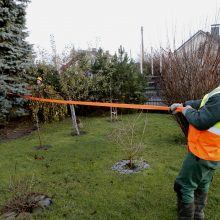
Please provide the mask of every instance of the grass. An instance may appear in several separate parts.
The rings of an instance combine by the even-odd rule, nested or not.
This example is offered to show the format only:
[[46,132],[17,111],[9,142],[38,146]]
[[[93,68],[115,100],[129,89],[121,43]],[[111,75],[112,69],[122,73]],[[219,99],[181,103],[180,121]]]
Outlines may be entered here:
[[[127,175],[122,175],[111,170],[111,166],[119,160],[124,159],[123,151],[109,140],[109,134],[116,125],[123,122],[109,123],[106,117],[92,118],[84,118],[83,120],[85,134],[81,136],[70,136],[71,128],[71,123],[70,119],[55,123],[43,125],[41,130],[43,135],[44,144],[53,145],[48,151],[37,151],[32,148],[38,145],[37,137],[37,133],[35,132],[28,136],[15,140],[0,142],[0,188],[2,189],[9,186],[10,176],[14,174],[18,177],[35,175],[39,180],[38,184],[53,200],[53,205],[48,209],[43,212],[34,214],[31,219],[48,219],[55,220],[57,219],[80,220],[169,220],[176,219],[176,199],[173,190],[173,183],[182,163],[186,151],[181,132],[176,123],[169,114],[142,114],[143,122],[147,117],[147,126],[144,141],[146,147],[143,153],[142,158],[148,161],[150,165],[149,169],[137,174]],[[210,190],[208,205],[206,209],[207,219],[215,220],[220,219],[220,213],[217,211],[220,200],[220,173],[217,171]],[[3,204],[9,196],[8,192],[0,190],[0,203]],[[133,115],[126,115],[121,119],[125,122],[137,116]],[[35,160],[36,155],[39,157],[44,157],[44,160]]]

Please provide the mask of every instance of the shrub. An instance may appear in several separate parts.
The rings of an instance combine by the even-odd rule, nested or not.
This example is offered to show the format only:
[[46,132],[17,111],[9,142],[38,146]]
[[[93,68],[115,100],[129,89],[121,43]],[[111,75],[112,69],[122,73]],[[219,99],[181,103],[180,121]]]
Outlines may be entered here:
[[[40,121],[45,122],[49,122],[56,121],[64,119],[67,114],[67,106],[62,104],[50,103],[44,102],[31,101],[30,100],[29,107],[31,111],[32,120],[36,122],[36,116],[38,113],[38,117]],[[43,85],[39,88],[36,86],[32,88],[32,95],[36,97],[46,98],[55,99],[63,99],[63,97],[58,94],[53,88],[52,86],[47,85]]]
[[[171,48],[168,53],[160,54],[162,57],[162,61],[163,65],[160,83],[162,91],[162,95],[165,99],[167,104],[169,105],[173,103],[182,103],[189,100],[201,99],[207,93],[219,85],[220,79],[220,41],[207,37],[202,44],[191,44],[190,47],[184,47],[171,53]],[[188,129],[188,125],[185,119],[181,114],[177,114],[176,118],[184,133],[187,137]],[[159,58],[157,55],[157,61]]]

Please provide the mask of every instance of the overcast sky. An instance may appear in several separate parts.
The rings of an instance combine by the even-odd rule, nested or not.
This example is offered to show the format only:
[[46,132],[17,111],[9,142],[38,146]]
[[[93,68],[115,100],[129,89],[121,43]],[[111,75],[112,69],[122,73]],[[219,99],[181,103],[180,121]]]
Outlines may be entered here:
[[144,28],[144,44],[145,50],[150,51],[150,47],[158,48],[162,45],[165,49],[169,40],[172,44],[175,36],[177,47],[191,35],[201,29],[205,31],[210,31],[210,25],[216,23],[220,23],[220,0],[61,0],[32,0],[27,9],[27,26],[29,33],[28,41],[36,46],[35,47],[39,46],[50,51],[50,34],[54,35],[58,52],[62,51],[66,45],[73,44],[76,49],[85,49],[89,47],[101,47],[114,53],[121,44],[129,54],[131,53],[134,58],[139,54],[141,38],[140,31],[142,25]]

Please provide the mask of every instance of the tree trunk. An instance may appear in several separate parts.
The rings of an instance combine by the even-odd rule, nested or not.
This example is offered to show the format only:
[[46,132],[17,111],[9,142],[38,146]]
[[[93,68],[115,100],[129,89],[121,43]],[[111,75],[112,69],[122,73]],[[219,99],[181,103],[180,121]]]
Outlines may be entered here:
[[38,111],[36,114],[36,118],[37,132],[40,146],[42,146],[42,138],[41,137],[39,124]]
[[118,120],[117,115],[117,108],[115,107],[110,107],[111,121],[111,122],[115,121],[114,122]]
[[71,115],[73,127],[73,129],[75,129],[77,135],[80,135],[80,133],[76,119],[75,109],[74,105],[70,105]]

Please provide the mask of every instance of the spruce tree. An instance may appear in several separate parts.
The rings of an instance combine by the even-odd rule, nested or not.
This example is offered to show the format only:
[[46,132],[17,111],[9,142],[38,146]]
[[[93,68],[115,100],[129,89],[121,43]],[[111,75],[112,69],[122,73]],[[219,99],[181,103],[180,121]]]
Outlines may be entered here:
[[24,103],[23,99],[7,95],[7,92],[10,92],[20,94],[28,94],[26,87],[27,76],[26,73],[27,68],[31,65],[32,61],[32,45],[28,44],[25,39],[28,35],[25,25],[26,21],[25,17],[26,13],[26,7],[29,0],[0,0],[0,125],[5,124],[8,117],[15,116],[22,116],[27,113],[22,107]]
[[112,67],[113,71],[111,79],[112,89],[112,100],[116,99],[120,102],[129,103],[144,103],[145,100],[144,95],[144,88],[146,80],[144,75],[141,75],[135,63],[132,59],[130,59],[122,46],[118,49],[118,54],[115,54],[112,59]]

